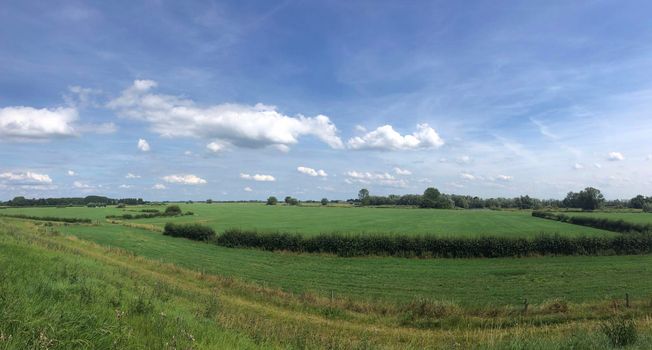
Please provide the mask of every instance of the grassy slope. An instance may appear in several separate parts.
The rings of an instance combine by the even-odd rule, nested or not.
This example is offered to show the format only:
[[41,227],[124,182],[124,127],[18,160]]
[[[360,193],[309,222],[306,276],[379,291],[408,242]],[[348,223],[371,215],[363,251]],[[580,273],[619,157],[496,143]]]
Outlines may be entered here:
[[[482,235],[531,236],[541,233],[558,233],[564,235],[585,235],[612,234],[601,230],[531,217],[529,211],[450,210],[383,208],[312,207],[267,206],[259,204],[185,204],[181,206],[184,211],[193,211],[196,215],[173,218],[161,218],[133,220],[131,221],[162,226],[167,222],[201,222],[211,226],[219,232],[228,228],[256,229],[266,231],[298,232],[304,234],[313,234],[337,232],[346,233],[391,233],[414,234],[435,234],[443,236],[475,236]],[[14,208],[0,210],[0,214],[11,214],[22,213],[35,216],[77,217],[103,221],[106,215],[120,215],[124,213],[135,213],[114,208],[75,208]],[[139,210],[133,207],[128,210]]]
[[284,254],[253,250],[233,249],[166,236],[153,232],[116,225],[96,226],[67,226],[59,228],[64,232],[105,245],[123,248],[148,258],[159,259],[188,268],[226,276],[232,276],[296,292],[313,291],[328,295],[334,293],[358,298],[409,301],[418,296],[476,306],[518,304],[526,297],[533,303],[557,298],[578,302],[624,296],[626,291],[637,298],[650,298],[652,293],[652,256],[576,257],[559,257],[456,260],[452,259],[344,258],[324,256]]

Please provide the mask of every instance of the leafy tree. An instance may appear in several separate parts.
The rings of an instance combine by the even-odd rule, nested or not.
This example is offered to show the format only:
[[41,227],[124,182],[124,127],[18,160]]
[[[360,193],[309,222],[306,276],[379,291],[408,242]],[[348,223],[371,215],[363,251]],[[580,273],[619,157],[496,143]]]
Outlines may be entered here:
[[326,206],[328,203],[328,199],[326,198],[322,198],[321,200],[321,204],[322,206]]
[[641,209],[643,208],[646,203],[647,202],[645,197],[641,195],[637,195],[637,196],[631,199],[629,205],[630,208]]
[[441,194],[436,188],[430,187],[424,191],[420,207],[425,208],[435,208],[437,207],[437,203]]
[[164,214],[170,216],[181,215],[182,213],[182,211],[178,205],[171,205],[167,207],[166,208]]
[[211,199],[207,199],[206,202],[208,204],[212,204],[213,202],[213,200]]
[[290,198],[287,203],[290,205],[295,206],[299,204],[299,202],[296,198],[290,197]]
[[284,201],[286,204],[290,204],[290,202],[292,198],[291,196],[286,196],[284,200]]
[[577,201],[578,207],[584,210],[594,210],[600,208],[605,200],[604,197],[599,190],[591,187],[588,187],[578,193],[577,197]]
[[365,205],[369,205],[370,203],[370,197],[369,192],[368,190],[363,188],[364,189],[359,190],[358,194],[358,198],[363,206]]
[[[276,205],[278,202],[277,198],[274,196],[269,196],[267,200],[266,205]],[[287,202],[287,199],[286,200]]]

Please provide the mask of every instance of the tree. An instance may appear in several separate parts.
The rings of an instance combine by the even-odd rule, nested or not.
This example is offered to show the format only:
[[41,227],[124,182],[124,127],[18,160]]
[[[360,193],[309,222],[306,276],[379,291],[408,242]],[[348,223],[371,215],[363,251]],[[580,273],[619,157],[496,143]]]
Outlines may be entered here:
[[424,191],[420,207],[425,208],[436,208],[437,206],[437,202],[441,194],[436,188],[430,187]]
[[295,206],[299,204],[299,202],[296,198],[290,197],[287,203],[290,205]]
[[322,198],[321,200],[321,204],[322,206],[326,206],[328,203],[328,199],[326,198]]
[[276,205],[278,202],[277,198],[274,196],[269,196],[267,200],[266,205]]
[[290,204],[290,202],[292,198],[291,196],[286,196],[284,200],[284,201],[286,204]]
[[182,211],[178,205],[171,205],[166,208],[164,214],[170,216],[181,215],[182,213]]
[[368,190],[363,188],[364,189],[359,190],[358,194],[358,198],[360,201],[362,206],[363,205],[369,205],[369,192]]
[[212,204],[213,202],[213,200],[211,199],[207,199],[206,202],[208,204]]
[[641,195],[637,195],[637,196],[631,199],[629,204],[630,208],[641,209],[643,208],[646,202],[646,198],[645,197]]
[[581,209],[586,210],[594,210],[600,208],[604,201],[605,201],[604,197],[599,190],[591,187],[588,187],[581,191],[580,191],[577,197],[578,205]]
[[518,208],[521,209],[532,209],[534,206],[534,202],[532,198],[531,198],[527,195],[523,196],[521,196],[516,199],[516,201],[518,204]]

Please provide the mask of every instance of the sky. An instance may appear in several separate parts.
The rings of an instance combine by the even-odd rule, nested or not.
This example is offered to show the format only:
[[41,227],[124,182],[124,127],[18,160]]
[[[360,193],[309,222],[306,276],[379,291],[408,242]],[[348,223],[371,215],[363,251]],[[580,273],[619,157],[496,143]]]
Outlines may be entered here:
[[492,197],[534,196],[542,198],[563,198],[567,192],[591,186],[601,189],[607,198],[630,198],[637,194],[652,195],[652,29],[650,1],[200,1],[3,1],[0,7],[0,198],[105,195],[113,198],[140,197],[150,200],[244,200],[291,196],[301,199],[353,199],[361,187],[377,195],[419,193],[431,185],[444,192]]

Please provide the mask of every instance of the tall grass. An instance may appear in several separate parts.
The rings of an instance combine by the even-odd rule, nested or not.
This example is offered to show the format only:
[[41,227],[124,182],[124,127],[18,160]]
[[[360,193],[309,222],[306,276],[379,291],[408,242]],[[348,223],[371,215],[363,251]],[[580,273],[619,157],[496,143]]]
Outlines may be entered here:
[[42,221],[62,222],[69,223],[92,223],[92,219],[82,218],[70,218],[62,217],[42,216],[44,217],[26,215],[22,214],[0,214],[0,216],[5,217],[24,219]]

